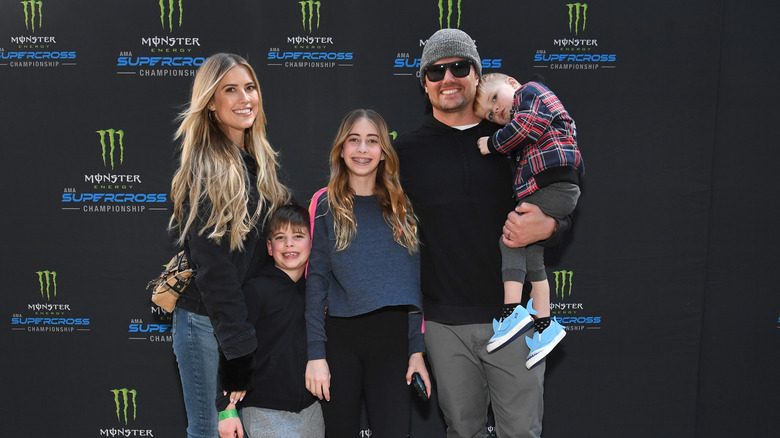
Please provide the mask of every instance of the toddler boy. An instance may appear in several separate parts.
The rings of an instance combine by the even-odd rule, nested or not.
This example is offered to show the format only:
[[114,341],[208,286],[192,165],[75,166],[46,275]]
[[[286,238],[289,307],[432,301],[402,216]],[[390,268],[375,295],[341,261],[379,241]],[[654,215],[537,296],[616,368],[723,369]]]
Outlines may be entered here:
[[[554,93],[541,83],[529,82],[523,85],[513,78],[502,73],[491,73],[480,77],[473,109],[477,116],[505,126],[490,137],[482,137],[477,141],[481,154],[510,154],[515,168],[514,191],[518,204],[526,202],[536,205],[548,216],[563,218],[573,212],[580,194],[579,179],[584,172],[584,165],[577,145],[575,123]],[[493,320],[494,335],[487,344],[488,353],[494,351],[534,325],[534,336],[525,339],[530,349],[525,365],[529,369],[543,359],[567,333],[557,321],[550,319],[549,287],[543,260],[543,247],[535,244],[522,248],[510,248],[503,244],[503,235],[499,242],[502,254],[502,277],[505,289],[504,312],[500,321]],[[520,305],[523,284],[527,279],[532,283],[531,297],[526,308]]]

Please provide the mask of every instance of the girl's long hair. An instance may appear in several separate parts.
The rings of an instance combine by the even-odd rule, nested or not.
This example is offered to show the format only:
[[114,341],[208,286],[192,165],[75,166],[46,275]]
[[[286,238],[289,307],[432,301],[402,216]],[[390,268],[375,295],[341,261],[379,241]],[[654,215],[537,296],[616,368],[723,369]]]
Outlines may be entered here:
[[379,134],[379,140],[385,159],[380,162],[376,176],[376,193],[386,222],[393,231],[395,240],[413,253],[418,251],[417,220],[409,200],[404,193],[399,180],[399,162],[398,157],[391,145],[387,126],[383,118],[375,111],[368,109],[356,109],[347,114],[341,124],[330,153],[330,180],[328,186],[327,198],[334,217],[334,233],[336,237],[336,250],[345,250],[357,233],[357,222],[353,211],[354,195],[349,185],[349,171],[341,154],[343,147],[355,123],[364,118],[375,126]]
[[[181,139],[181,162],[172,180],[171,197],[174,205],[168,228],[178,231],[178,243],[182,246],[188,233],[195,223],[203,225],[196,231],[201,235],[208,232],[208,237],[219,244],[222,238],[227,236],[231,250],[243,250],[244,240],[259,219],[260,213],[265,209],[264,222],[268,218],[276,206],[288,203],[291,197],[290,191],[277,178],[278,163],[277,154],[266,138],[266,118],[262,104],[262,99],[256,74],[246,60],[234,54],[218,53],[208,58],[200,67],[194,79],[189,107],[178,116],[180,124],[173,139]],[[255,159],[258,167],[256,184],[260,197],[255,211],[248,211],[249,194],[247,169],[238,147],[227,137],[209,114],[208,105],[214,97],[218,84],[227,72],[238,65],[247,69],[256,85],[259,99],[256,118],[251,128],[245,130],[244,148]]]

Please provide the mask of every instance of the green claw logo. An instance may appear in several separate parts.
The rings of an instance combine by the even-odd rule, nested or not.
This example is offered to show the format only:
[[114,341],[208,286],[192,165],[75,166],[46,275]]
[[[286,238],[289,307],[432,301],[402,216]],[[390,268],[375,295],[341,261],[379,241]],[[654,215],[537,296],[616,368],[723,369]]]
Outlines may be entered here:
[[35,32],[36,28],[36,16],[37,18],[37,28],[40,28],[42,24],[42,1],[20,1],[23,7],[25,19],[25,25],[26,29]]
[[36,272],[40,286],[40,291],[43,299],[50,301],[52,297],[56,297],[57,291],[57,284],[56,280],[57,274],[55,271],[43,270],[45,271],[38,271]]
[[[568,7],[569,27],[569,31],[573,32],[577,35],[579,31],[584,31],[586,27],[587,15],[588,4],[584,3],[573,3],[565,5]],[[582,24],[580,28],[580,18],[582,18]]]
[[[167,29],[172,32],[174,25],[174,14],[175,5],[178,4],[178,27],[181,27],[183,15],[183,0],[167,0],[167,14],[166,11],[166,0],[159,0],[160,16],[161,25],[163,29]],[[166,21],[166,14],[167,16],[167,24]]]
[[132,420],[136,420],[136,411],[137,407],[136,404],[137,390],[130,390],[126,388],[116,389],[110,390],[114,395],[114,399],[116,410],[117,419],[121,424],[123,420],[125,425],[127,425],[129,421],[128,413],[129,403],[132,403]]
[[[312,33],[313,19],[316,13],[316,28],[319,29],[320,19],[320,15],[321,1],[306,0],[308,1],[301,1],[297,2],[301,5],[302,25],[304,30],[308,30],[309,33]],[[308,16],[308,24],[307,21],[307,14]]]
[[563,299],[568,296],[571,296],[572,292],[573,278],[573,271],[561,270],[563,271],[555,271],[553,272],[555,280],[555,294],[556,298]]
[[[453,13],[453,6],[457,7],[456,8],[457,17],[456,28],[460,28],[461,16],[461,0],[457,0],[456,2],[452,0],[447,0],[446,8],[445,10],[444,0],[439,0],[438,3],[439,18],[439,22],[440,28],[451,28],[451,21]],[[445,18],[445,11],[446,13],[446,21]]]
[[[123,159],[124,149],[123,144],[124,130],[119,130],[110,129],[106,130],[100,130],[96,131],[100,136],[100,141],[102,152],[102,156],[104,167],[110,165],[113,171],[115,163],[114,159],[117,142],[119,149],[119,164],[123,164]],[[109,162],[107,162],[107,148],[108,150],[108,156]],[[108,137],[108,146],[106,142],[106,137]]]

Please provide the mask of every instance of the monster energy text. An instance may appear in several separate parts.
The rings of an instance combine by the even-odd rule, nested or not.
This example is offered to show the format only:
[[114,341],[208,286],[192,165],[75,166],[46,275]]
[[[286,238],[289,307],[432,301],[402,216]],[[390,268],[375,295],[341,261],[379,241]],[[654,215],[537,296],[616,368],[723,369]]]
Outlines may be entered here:
[[124,175],[112,174],[103,174],[85,175],[85,182],[92,184],[122,184],[124,185],[132,183],[141,183],[141,179],[140,175]]
[[14,44],[26,45],[27,44],[31,45],[46,44],[56,44],[55,37],[51,36],[46,37],[26,36],[20,36],[18,37],[11,37],[10,42]]
[[28,304],[28,310],[32,310],[36,312],[36,314],[48,314],[53,312],[57,312],[70,311],[70,305],[68,304],[36,303],[38,304]]
[[152,47],[166,46],[170,47],[179,46],[200,46],[199,38],[185,37],[147,37],[149,38],[141,37],[141,44],[145,46]]
[[312,45],[329,44],[333,44],[332,37],[323,37],[301,36],[297,36],[295,37],[288,37],[287,40],[288,43],[298,45]]
[[567,38],[563,39],[554,39],[554,45],[569,49],[575,48],[598,47],[598,40],[594,39],[576,39]]

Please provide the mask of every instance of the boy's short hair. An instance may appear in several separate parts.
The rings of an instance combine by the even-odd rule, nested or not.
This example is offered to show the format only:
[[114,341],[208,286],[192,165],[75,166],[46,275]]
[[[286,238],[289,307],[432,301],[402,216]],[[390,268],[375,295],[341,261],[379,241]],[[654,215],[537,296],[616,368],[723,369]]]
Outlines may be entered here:
[[475,97],[473,105],[473,110],[476,112],[481,112],[482,108],[479,107],[480,100],[484,95],[487,91],[484,89],[488,86],[499,83],[505,83],[510,76],[502,73],[489,73],[480,77],[478,85],[476,91]]
[[291,204],[282,206],[276,209],[269,221],[268,228],[267,238],[270,238],[275,233],[289,226],[293,229],[305,229],[311,235],[309,214],[306,208],[298,205]]

